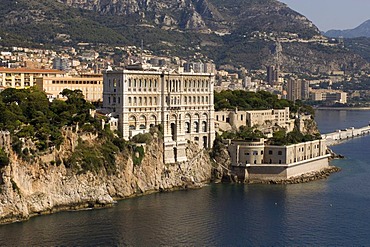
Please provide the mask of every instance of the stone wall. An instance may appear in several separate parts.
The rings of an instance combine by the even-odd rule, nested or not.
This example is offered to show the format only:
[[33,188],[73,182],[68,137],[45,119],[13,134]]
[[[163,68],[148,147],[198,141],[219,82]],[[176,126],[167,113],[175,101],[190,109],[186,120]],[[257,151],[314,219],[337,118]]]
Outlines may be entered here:
[[[328,155],[319,158],[301,162],[291,165],[260,165],[252,166],[245,168],[247,170],[245,180],[278,180],[287,179],[301,175],[313,172],[317,172],[321,170],[329,167]],[[239,170],[237,174],[241,174]]]

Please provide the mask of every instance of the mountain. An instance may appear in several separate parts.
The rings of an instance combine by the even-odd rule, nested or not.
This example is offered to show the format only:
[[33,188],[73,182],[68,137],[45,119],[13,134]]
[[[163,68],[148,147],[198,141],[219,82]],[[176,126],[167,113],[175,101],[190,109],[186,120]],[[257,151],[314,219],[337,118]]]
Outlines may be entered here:
[[282,50],[281,63],[285,71],[329,73],[333,70],[357,70],[367,66],[366,61],[359,56],[337,46],[325,45],[326,38],[322,37],[317,27],[304,16],[290,9],[287,5],[275,0],[101,0],[16,0],[1,0],[0,5],[0,15],[2,19],[0,27],[0,45],[34,44],[67,45],[72,46],[80,42],[88,42],[97,44],[120,45],[138,45],[144,40],[144,47],[153,51],[159,55],[173,55],[185,58],[211,59],[218,65],[244,66],[249,69],[255,69],[270,65],[274,62],[278,38],[286,41],[281,43]]
[[102,15],[109,16],[119,16],[124,17],[124,23],[130,25],[151,25],[165,29],[178,30],[190,30],[202,32],[219,32],[224,33],[254,31],[278,31],[292,32],[298,30],[302,30],[302,35],[312,36],[318,33],[318,29],[311,24],[306,18],[290,9],[286,5],[274,0],[229,0],[225,1],[217,0],[163,0],[159,1],[143,0],[124,0],[106,1],[94,0],[90,1],[72,0],[58,0],[69,6],[89,10],[95,11]]
[[369,37],[370,39],[370,19],[353,29],[341,30],[330,30],[324,33],[326,37],[332,37],[336,38],[340,37],[347,38]]

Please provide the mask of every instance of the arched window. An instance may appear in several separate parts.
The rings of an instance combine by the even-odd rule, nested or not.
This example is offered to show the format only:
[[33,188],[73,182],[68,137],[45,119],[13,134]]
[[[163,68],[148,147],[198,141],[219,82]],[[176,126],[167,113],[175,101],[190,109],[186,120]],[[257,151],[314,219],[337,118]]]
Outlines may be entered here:
[[185,133],[191,133],[191,129],[190,124],[189,122],[185,122]]
[[136,118],[134,116],[130,116],[129,119],[129,129],[131,130],[135,130],[136,128]]
[[207,132],[207,123],[208,122],[204,121],[202,123],[202,132]]
[[171,132],[172,140],[175,141],[177,140],[177,127],[175,123],[171,123]]
[[194,131],[195,133],[199,133],[199,123],[195,121],[193,127],[194,127]]

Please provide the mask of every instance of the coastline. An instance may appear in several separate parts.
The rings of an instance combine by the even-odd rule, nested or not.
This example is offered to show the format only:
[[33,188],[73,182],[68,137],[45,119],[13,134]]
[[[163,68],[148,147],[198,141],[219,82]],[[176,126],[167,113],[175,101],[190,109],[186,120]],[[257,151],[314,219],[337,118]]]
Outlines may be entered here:
[[314,107],[315,110],[333,110],[342,111],[340,110],[345,111],[363,111],[370,110],[370,107]]
[[[34,212],[27,215],[18,214],[10,215],[0,219],[0,225],[3,225],[20,222],[25,222],[34,217],[42,215],[47,215],[65,211],[80,211],[92,209],[101,209],[113,207],[120,201],[132,198],[144,196],[156,193],[164,193],[185,190],[189,190],[200,189],[208,185],[214,183],[218,182],[215,180],[210,180],[208,181],[204,181],[201,183],[193,183],[189,182],[180,186],[175,186],[171,188],[155,190],[150,190],[140,193],[135,193],[128,196],[122,197],[113,197],[114,202],[102,202],[98,200],[92,201],[85,201],[62,205],[57,205],[51,208],[38,212]],[[298,176],[280,180],[250,180],[245,182],[244,184],[262,184],[281,185],[298,184],[312,182],[319,180],[326,179],[333,173],[339,172],[341,169],[332,165],[327,168],[325,168],[319,171],[315,171],[303,174]],[[226,184],[231,182],[220,182]]]
[[32,218],[43,215],[49,215],[61,212],[76,211],[92,210],[109,208],[113,207],[120,201],[133,198],[149,195],[157,193],[166,193],[178,191],[191,190],[200,189],[212,183],[209,180],[208,182],[189,184],[182,186],[176,186],[172,188],[163,190],[156,190],[146,191],[142,193],[137,193],[124,197],[113,197],[114,201],[105,203],[97,201],[98,200],[92,201],[79,202],[63,205],[57,205],[52,208],[39,212],[35,213],[35,212],[28,215],[9,215],[0,219],[0,225],[6,225],[16,223],[26,222]]
[[276,180],[252,180],[246,181],[246,184],[273,184],[280,185],[297,184],[306,183],[324,179],[326,179],[333,173],[335,173],[341,171],[341,168],[334,166],[329,166],[329,167],[322,169],[319,171],[315,171],[307,173],[297,176],[286,179]]

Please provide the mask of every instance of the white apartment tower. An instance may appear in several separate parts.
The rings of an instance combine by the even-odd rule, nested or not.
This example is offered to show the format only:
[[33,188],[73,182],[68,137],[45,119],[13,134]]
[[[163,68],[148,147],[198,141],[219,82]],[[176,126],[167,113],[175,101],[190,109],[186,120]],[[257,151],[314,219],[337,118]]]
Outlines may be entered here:
[[122,71],[105,71],[103,74],[103,107],[108,110],[115,116],[119,118],[119,129],[122,133],[125,139],[129,139],[136,134],[148,132],[151,126],[162,124],[164,133],[164,159],[165,163],[170,163],[186,161],[186,145],[187,141],[197,142],[200,147],[211,148],[215,139],[214,120],[214,99],[213,95],[214,81],[214,75],[201,73],[178,73],[151,71],[142,71],[124,70]]

